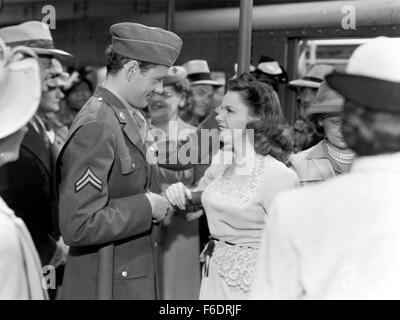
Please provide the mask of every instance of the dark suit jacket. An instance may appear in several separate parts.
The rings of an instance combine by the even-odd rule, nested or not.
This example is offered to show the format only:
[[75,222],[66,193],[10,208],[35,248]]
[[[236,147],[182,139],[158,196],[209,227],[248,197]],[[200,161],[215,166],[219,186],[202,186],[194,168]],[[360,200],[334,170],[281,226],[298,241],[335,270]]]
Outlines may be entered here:
[[56,240],[58,233],[55,227],[56,222],[54,220],[57,215],[57,206],[54,191],[53,177],[52,174],[54,161],[50,149],[46,147],[43,137],[35,130],[31,124],[28,124],[28,131],[23,140],[20,150],[20,155],[18,160],[14,162],[6,164],[0,168],[0,195],[17,216],[23,219],[33,239],[43,265],[48,264],[56,249]]
[[156,193],[160,192],[155,166],[146,162],[146,149],[141,140],[138,126],[120,100],[108,90],[100,86],[78,114],[71,128],[66,142],[57,160],[57,184],[59,188],[59,216],[61,233],[66,244],[71,246],[66,263],[63,286],[63,299],[95,299],[96,295],[99,253],[99,249],[114,243],[114,255],[112,299],[157,299],[157,284],[156,255],[158,226],[152,223],[152,207],[145,194],[149,190]]

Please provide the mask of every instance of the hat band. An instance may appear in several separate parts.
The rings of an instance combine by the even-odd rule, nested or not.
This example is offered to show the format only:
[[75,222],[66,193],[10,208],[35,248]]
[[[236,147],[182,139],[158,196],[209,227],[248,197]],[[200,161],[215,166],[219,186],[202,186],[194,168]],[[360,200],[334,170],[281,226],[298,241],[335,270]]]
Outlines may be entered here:
[[321,83],[323,82],[323,80],[319,78],[308,76],[307,76],[303,78],[303,80],[316,82]]
[[21,45],[22,45],[34,48],[49,49],[55,49],[54,44],[55,43],[51,40],[45,39],[35,39],[33,40],[26,40],[22,41],[8,42],[7,45],[14,47]]
[[205,80],[212,80],[210,74],[211,73],[198,73],[194,74],[191,74],[186,77],[192,82],[200,81]]

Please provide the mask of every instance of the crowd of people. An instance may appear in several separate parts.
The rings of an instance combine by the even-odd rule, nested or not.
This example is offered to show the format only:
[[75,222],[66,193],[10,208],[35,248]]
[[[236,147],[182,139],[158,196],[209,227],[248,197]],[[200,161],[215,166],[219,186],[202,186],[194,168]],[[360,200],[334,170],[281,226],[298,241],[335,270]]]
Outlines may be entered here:
[[[400,259],[396,194],[398,183],[396,179],[400,148],[400,87],[399,42],[381,36],[357,48],[349,60],[346,72],[339,72],[330,65],[316,65],[302,78],[289,81],[286,71],[274,58],[264,55],[248,73],[232,75],[225,84],[213,79],[207,60],[195,59],[176,65],[183,43],[179,36],[169,31],[128,22],[114,24],[110,27],[111,43],[105,50],[106,76],[100,81],[91,81],[87,69],[68,70],[62,65],[65,59],[74,59],[69,53],[55,48],[48,26],[36,20],[0,29],[0,299],[97,299],[101,288],[111,299],[236,299],[320,299],[399,298],[397,269]],[[298,119],[291,127],[285,118],[277,94],[282,84],[297,92],[299,98]],[[46,288],[43,278],[50,266],[54,272],[54,281]]]

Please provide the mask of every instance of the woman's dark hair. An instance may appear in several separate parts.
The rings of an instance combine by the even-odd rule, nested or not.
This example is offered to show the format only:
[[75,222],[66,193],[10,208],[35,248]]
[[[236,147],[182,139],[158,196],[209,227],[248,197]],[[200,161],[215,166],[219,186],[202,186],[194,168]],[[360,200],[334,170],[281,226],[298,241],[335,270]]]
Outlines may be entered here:
[[137,60],[126,57],[114,51],[112,45],[110,45],[106,48],[105,52],[106,62],[107,73],[115,75],[116,74],[122,69],[125,64],[133,60],[137,61],[142,72],[145,72],[152,68],[156,66],[156,64]]
[[250,109],[250,113],[258,119],[247,124],[247,129],[254,129],[254,147],[257,154],[265,155],[269,154],[275,158],[285,163],[287,162],[289,156],[293,149],[293,144],[290,138],[287,122],[283,115],[280,105],[279,99],[276,93],[271,86],[256,79],[246,72],[237,78],[229,80],[228,85],[228,90],[238,92],[241,96],[243,100]]
[[66,90],[64,90],[64,93],[66,97],[78,87],[82,84],[88,85],[87,86],[88,88],[91,93],[93,93],[93,86],[89,79],[88,79],[84,77],[80,77],[79,81],[73,84],[71,87]]
[[398,152],[400,151],[400,115],[381,111],[377,111],[348,100],[346,100],[345,106],[343,112],[342,130],[344,139],[349,147],[360,156],[368,156]]

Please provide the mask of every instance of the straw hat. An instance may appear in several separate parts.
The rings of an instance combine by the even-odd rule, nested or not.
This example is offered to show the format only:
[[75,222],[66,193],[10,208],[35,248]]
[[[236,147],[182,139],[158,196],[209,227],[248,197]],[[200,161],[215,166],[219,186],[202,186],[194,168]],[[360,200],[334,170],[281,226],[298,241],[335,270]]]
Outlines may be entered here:
[[[25,47],[17,47],[13,49],[7,47],[0,38],[0,139],[4,138],[14,133],[26,125],[36,112],[40,101],[41,93],[39,66],[33,51]],[[23,58],[23,54],[31,57]]]
[[191,83],[192,87],[194,85],[199,85],[203,84],[210,85],[217,87],[223,86],[222,85],[222,84],[214,80],[212,80],[209,67],[207,61],[203,60],[190,60],[183,65],[187,72],[187,77]]
[[21,24],[2,28],[0,30],[0,36],[7,45],[11,47],[22,46],[20,45],[27,46],[33,49],[36,54],[41,55],[48,55],[60,57],[72,57],[72,55],[65,51],[55,48],[54,45],[53,39],[50,32],[49,26],[45,23],[38,21],[29,21]]

